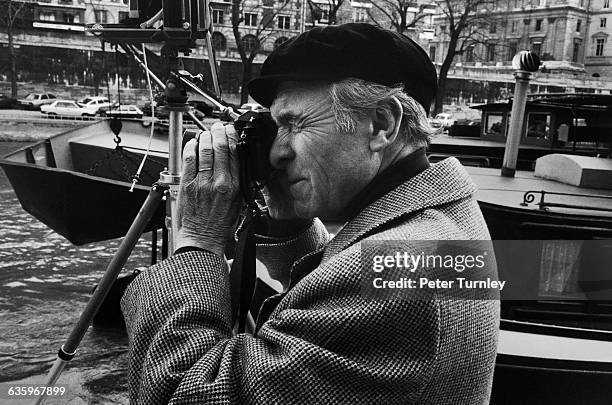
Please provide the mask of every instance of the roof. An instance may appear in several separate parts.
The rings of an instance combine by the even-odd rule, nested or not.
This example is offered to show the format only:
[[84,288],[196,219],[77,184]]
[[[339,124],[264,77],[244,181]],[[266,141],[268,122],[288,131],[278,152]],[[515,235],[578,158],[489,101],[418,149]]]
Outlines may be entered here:
[[598,107],[603,108],[612,106],[612,94],[579,93],[539,93],[537,94],[532,94],[528,96],[529,101],[536,103],[562,105],[577,107],[581,106]]
[[[580,108],[598,110],[606,110],[612,108],[612,94],[578,93],[537,93],[528,95],[527,103],[531,106],[551,106],[561,108]],[[510,109],[512,105],[512,97],[506,101],[472,106],[470,108],[482,110],[495,108]]]

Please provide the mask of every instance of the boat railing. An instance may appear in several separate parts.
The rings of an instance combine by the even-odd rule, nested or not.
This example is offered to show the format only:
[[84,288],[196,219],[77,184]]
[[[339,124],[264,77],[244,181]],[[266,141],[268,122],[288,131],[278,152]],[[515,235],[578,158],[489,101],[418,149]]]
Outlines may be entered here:
[[13,120],[18,121],[39,122],[58,121],[97,121],[107,119],[102,117],[82,116],[51,115],[41,114],[37,116],[27,116],[20,114],[3,114],[1,118],[6,121],[10,121]]
[[588,206],[572,204],[560,203],[545,201],[546,196],[553,195],[559,196],[578,197],[603,199],[612,201],[612,196],[587,194],[577,194],[569,193],[553,192],[542,190],[529,190],[523,196],[523,202],[519,205],[523,206],[527,206],[535,201],[537,194],[540,194],[540,200],[536,203],[541,211],[547,211],[550,207],[563,208],[567,208],[585,210],[590,210],[612,212],[612,208],[593,206]]

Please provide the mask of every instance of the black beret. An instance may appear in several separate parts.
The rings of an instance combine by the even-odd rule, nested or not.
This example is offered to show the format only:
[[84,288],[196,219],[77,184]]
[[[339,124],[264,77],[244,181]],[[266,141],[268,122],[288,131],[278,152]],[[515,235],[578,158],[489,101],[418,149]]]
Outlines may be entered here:
[[253,99],[266,107],[270,107],[275,97],[279,85],[286,81],[309,81],[322,80],[337,81],[352,77],[388,86],[403,85],[405,92],[419,102],[428,113],[437,89],[437,77],[435,68],[429,57],[421,47],[407,36],[365,23],[351,23],[337,26],[316,27],[282,44],[268,56],[261,69],[260,76],[248,83],[248,90]]

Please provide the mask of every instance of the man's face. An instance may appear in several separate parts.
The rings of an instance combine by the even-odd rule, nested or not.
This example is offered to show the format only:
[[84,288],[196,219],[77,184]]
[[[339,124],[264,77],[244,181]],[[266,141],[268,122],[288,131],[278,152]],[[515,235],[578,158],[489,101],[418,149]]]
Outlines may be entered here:
[[272,165],[281,171],[281,183],[286,184],[285,197],[293,207],[294,215],[303,218],[310,218],[314,217],[331,218],[339,215],[351,199],[368,184],[377,172],[380,162],[370,150],[369,139],[372,133],[372,122],[366,118],[357,122],[355,134],[342,133],[337,130],[328,92],[329,85],[321,84],[288,83],[282,86],[271,107],[271,114],[279,127],[278,134],[271,149],[270,156]]

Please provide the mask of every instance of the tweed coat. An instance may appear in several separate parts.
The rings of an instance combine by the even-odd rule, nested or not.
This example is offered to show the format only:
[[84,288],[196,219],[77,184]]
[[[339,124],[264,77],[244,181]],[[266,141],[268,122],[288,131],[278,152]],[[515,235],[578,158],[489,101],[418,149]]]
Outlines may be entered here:
[[[129,392],[132,403],[297,404],[485,404],[489,401],[496,352],[500,302],[467,300],[374,300],[365,298],[361,292],[360,248],[366,240],[489,239],[489,234],[474,196],[475,186],[459,162],[450,158],[432,166],[368,206],[330,240],[324,227],[317,219],[306,232],[288,240],[259,239],[258,258],[274,273],[291,267],[294,261],[306,255],[293,266],[291,287],[268,316],[260,316],[255,334],[233,334],[230,322],[230,303],[228,269],[222,257],[206,252],[189,252],[176,255],[146,270],[130,285],[122,301],[129,339]],[[310,260],[318,249],[323,260]]]

